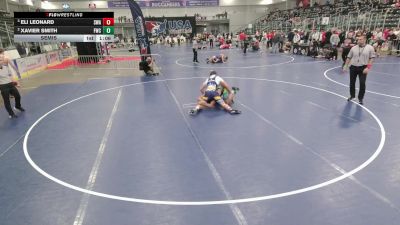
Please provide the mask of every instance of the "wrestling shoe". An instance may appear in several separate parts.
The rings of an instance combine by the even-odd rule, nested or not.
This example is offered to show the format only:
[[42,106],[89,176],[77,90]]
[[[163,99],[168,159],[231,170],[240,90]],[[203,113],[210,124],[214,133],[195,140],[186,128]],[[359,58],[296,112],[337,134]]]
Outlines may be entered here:
[[189,112],[189,114],[193,116],[197,114],[199,111],[198,109],[191,109]]
[[232,87],[232,89],[235,95],[240,89],[237,87]]
[[15,107],[15,109],[20,111],[21,112],[25,112],[25,109],[21,107]]
[[232,115],[237,114],[241,114],[241,111],[232,109],[229,113]]

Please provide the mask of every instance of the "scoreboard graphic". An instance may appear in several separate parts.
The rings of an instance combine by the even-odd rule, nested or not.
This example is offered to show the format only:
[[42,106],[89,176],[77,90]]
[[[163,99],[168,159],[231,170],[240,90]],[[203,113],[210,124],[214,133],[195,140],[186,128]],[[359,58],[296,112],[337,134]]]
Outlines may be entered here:
[[14,12],[14,41],[17,42],[113,42],[114,38],[114,12]]

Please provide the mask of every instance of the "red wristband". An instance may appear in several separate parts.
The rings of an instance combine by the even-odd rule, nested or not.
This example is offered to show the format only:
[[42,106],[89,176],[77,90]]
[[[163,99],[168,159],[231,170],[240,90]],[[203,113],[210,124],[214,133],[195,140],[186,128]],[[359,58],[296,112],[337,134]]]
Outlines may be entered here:
[[372,64],[368,64],[367,67],[369,69],[373,68],[372,67]]

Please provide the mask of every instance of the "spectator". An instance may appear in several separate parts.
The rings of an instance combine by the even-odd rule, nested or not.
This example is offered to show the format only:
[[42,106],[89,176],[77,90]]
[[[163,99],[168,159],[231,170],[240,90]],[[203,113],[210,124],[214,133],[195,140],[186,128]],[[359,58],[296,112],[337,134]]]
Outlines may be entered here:
[[313,31],[311,35],[311,39],[316,41],[319,42],[320,38],[320,34],[318,30],[317,32],[314,28]]
[[318,55],[318,42],[314,39],[313,39],[310,44],[310,46],[308,54],[310,56],[313,58],[316,58]]
[[154,70],[154,63],[151,57],[147,57],[146,60],[145,60],[140,63],[140,67],[145,73],[145,74],[150,76],[153,75],[158,75],[158,73],[155,73]]
[[293,42],[296,46],[297,45],[300,43],[301,38],[299,33],[296,29],[293,37]]
[[[291,31],[288,33],[288,37],[287,37],[289,42],[293,43],[293,41],[295,34],[293,31]],[[294,31],[296,31],[295,29]]]
[[251,39],[251,37],[249,37],[244,40],[244,44],[243,51],[245,55],[246,53],[248,45],[249,46]]
[[400,28],[396,28],[393,33],[396,35],[396,39],[394,41],[394,47],[398,56],[400,56]]
[[326,40],[326,34],[324,30],[322,29],[320,33],[320,37],[319,38],[321,47],[323,48],[325,46]]
[[278,53],[279,51],[279,44],[282,38],[280,32],[276,32],[273,38],[272,39],[272,48],[271,53]]
[[267,34],[267,48],[273,47],[272,46],[272,40],[274,36],[274,31],[270,32]]
[[336,31],[331,35],[330,40],[330,42],[332,46],[333,47],[339,46],[338,45],[340,41],[340,39],[338,33]]
[[347,38],[344,42],[342,46],[342,58],[343,62],[342,67],[343,68],[345,63],[346,63],[347,56],[349,53],[352,46],[353,48],[353,45],[350,38]]
[[239,39],[241,48],[245,47],[244,46],[244,43],[247,38],[246,34],[242,31],[239,35]]
[[329,28],[328,30],[325,34],[325,36],[326,40],[330,42],[331,38],[330,40],[332,33],[332,32]]
[[214,37],[211,33],[209,36],[209,42],[210,48],[213,48],[214,46]]
[[342,31],[339,35],[340,40],[340,44],[343,44],[346,38],[346,31]]

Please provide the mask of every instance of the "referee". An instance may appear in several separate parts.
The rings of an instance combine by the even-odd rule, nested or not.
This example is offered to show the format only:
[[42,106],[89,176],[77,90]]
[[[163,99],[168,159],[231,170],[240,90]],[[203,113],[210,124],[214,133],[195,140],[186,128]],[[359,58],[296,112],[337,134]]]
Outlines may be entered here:
[[199,63],[198,60],[198,51],[197,53],[199,45],[198,44],[199,41],[197,37],[194,37],[193,40],[193,47],[192,45],[193,53],[193,62],[195,63]]
[[363,105],[363,100],[365,92],[366,84],[365,86],[367,75],[372,66],[373,59],[375,56],[374,48],[370,45],[366,43],[366,36],[362,35],[358,39],[357,45],[351,48],[344,66],[344,70],[348,70],[347,69],[350,64],[350,96],[347,101],[349,101],[355,98],[355,84],[358,75],[360,85],[359,92],[358,96],[359,104]]
[[18,74],[18,71],[14,65],[11,62],[4,54],[4,50],[0,48],[0,91],[3,98],[4,104],[7,111],[9,115],[9,118],[17,118],[17,117],[13,111],[11,106],[10,99],[10,95],[14,96],[15,100],[15,108],[21,112],[25,111],[21,106],[21,97],[18,90],[15,86],[19,85],[17,81],[13,81],[11,75],[9,68],[10,65]]

